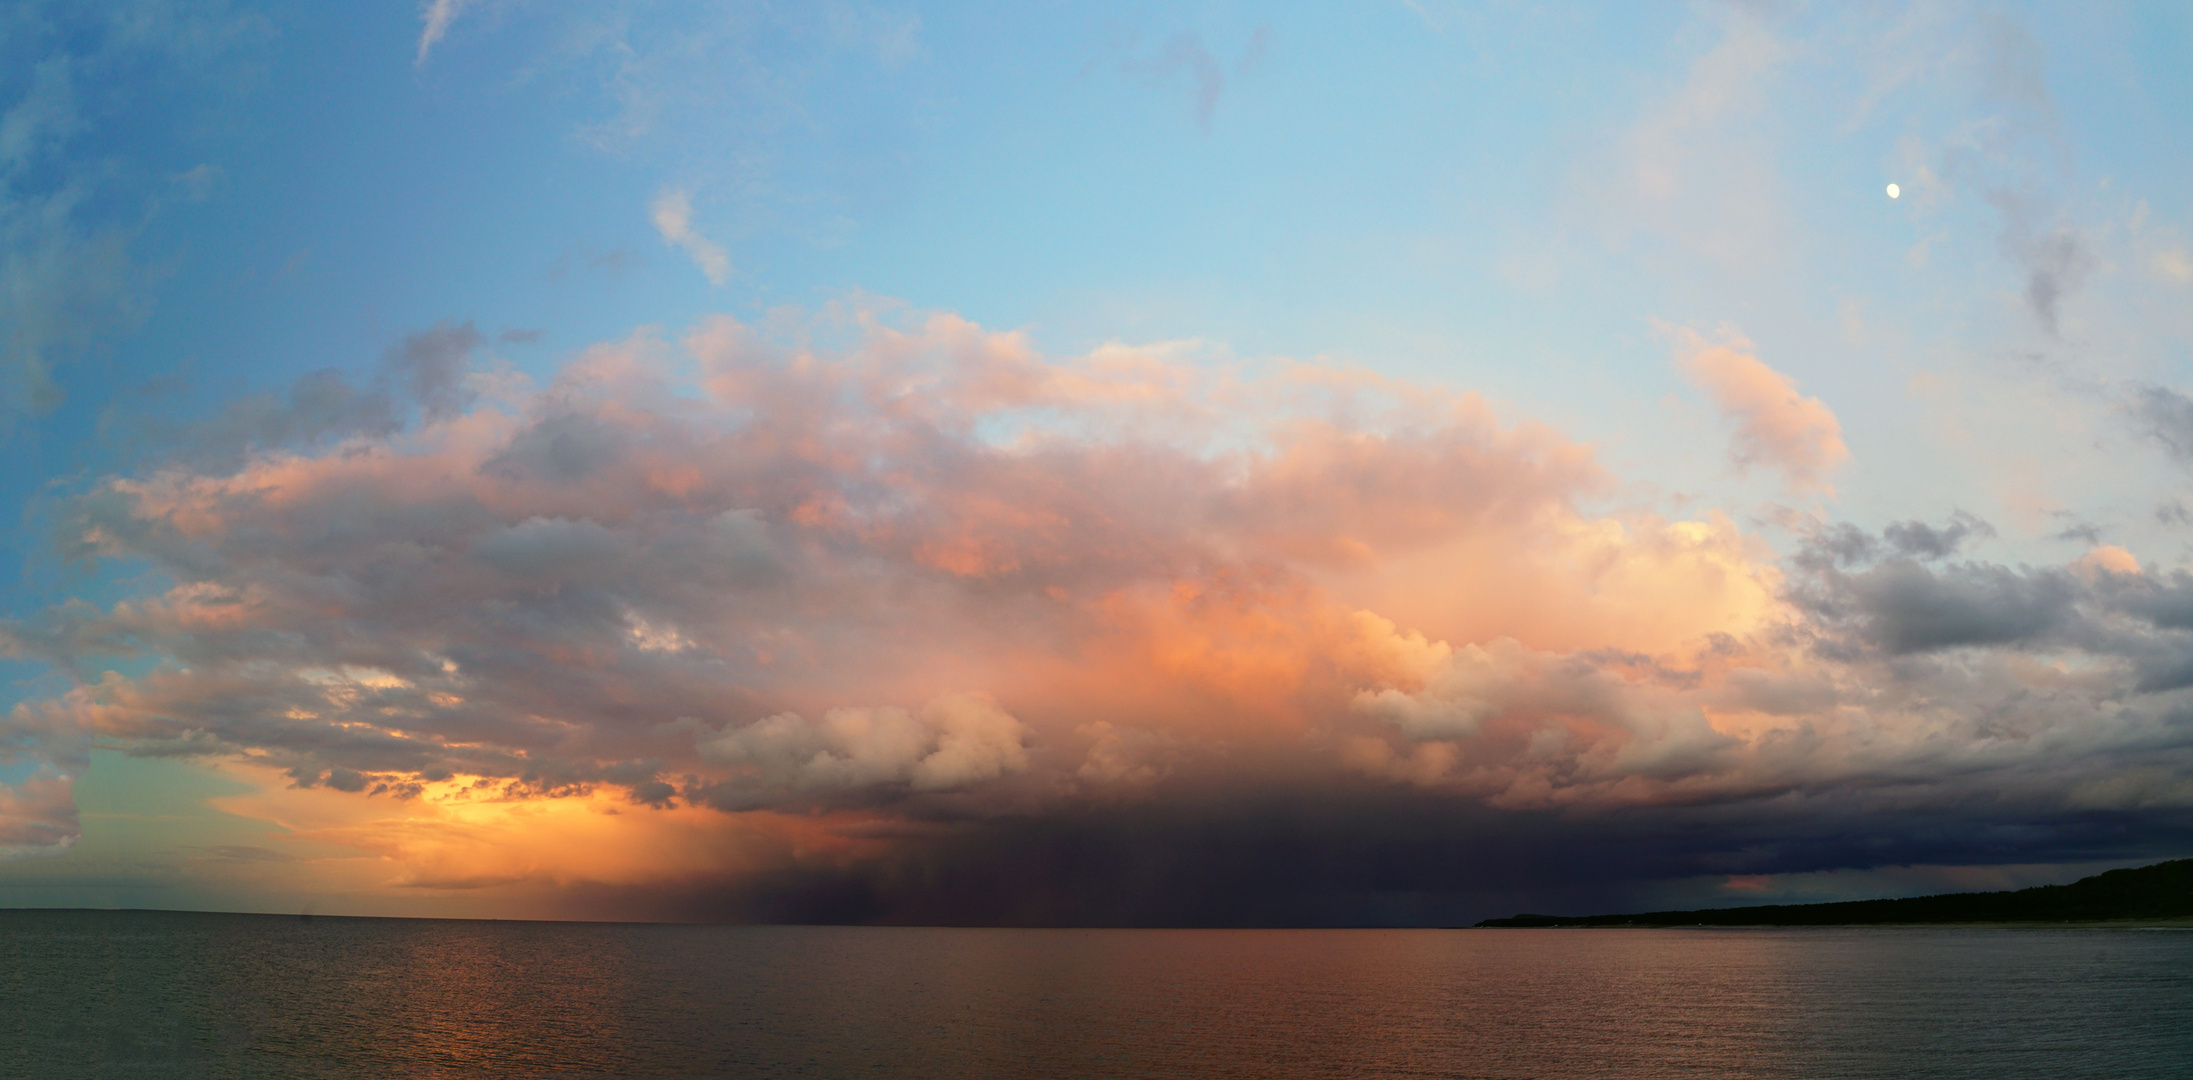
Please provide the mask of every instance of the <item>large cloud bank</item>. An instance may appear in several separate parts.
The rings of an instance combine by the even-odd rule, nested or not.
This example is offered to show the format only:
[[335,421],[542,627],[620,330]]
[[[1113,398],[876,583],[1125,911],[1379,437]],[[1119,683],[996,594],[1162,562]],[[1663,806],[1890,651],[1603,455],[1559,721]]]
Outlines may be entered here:
[[[724,861],[678,857],[602,875],[548,853],[497,873],[423,867],[419,836],[327,835],[408,861],[404,884],[479,887],[552,877],[590,914],[1042,921],[1349,921],[1443,917],[1436,898],[1512,882],[2125,856],[2182,846],[2193,814],[2193,576],[2147,572],[2113,548],[2064,566],[2001,566],[1961,554],[1987,527],[1963,515],[1871,533],[1813,521],[1786,559],[1718,513],[1684,521],[1588,509],[1619,489],[1584,446],[1477,399],[1322,366],[1199,362],[1177,347],[1110,347],[1064,359],[956,318],[849,310],[766,332],[723,317],[673,342],[645,334],[581,353],[544,384],[494,370],[441,378],[478,340],[446,328],[393,355],[385,392],[320,395],[381,409],[411,387],[410,426],[327,414],[316,427],[243,428],[241,447],[102,482],[74,503],[67,539],[79,557],[154,568],[165,587],[102,608],[79,602],[0,629],[5,650],[78,673],[76,688],[6,717],[0,848],[15,855],[65,845],[76,829],[66,778],[88,742],[279,772],[294,789],[408,806],[622,803],[624,819],[678,821],[689,849],[774,820],[777,840]],[[1832,413],[1749,359],[1691,363],[1741,417],[1750,454],[1811,485],[1844,454]]]

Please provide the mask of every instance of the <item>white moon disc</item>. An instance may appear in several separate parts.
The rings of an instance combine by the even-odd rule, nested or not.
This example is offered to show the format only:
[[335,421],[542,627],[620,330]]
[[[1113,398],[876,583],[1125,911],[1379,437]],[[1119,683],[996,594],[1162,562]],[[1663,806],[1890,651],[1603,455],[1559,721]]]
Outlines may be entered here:
[[1886,188],[1886,193],[1892,200],[1900,197],[1900,188],[1898,184],[1894,183],[1889,183]]

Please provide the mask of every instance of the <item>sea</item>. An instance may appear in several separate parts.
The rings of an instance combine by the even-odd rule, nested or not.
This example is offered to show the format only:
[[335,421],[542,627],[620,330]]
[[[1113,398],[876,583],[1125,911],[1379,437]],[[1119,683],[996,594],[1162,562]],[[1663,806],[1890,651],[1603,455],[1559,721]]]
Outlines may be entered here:
[[2193,1077],[2193,930],[1941,928],[1409,930],[1169,930],[695,926],[386,919],[136,912],[0,911],[0,1077],[882,1077],[1630,1078]]

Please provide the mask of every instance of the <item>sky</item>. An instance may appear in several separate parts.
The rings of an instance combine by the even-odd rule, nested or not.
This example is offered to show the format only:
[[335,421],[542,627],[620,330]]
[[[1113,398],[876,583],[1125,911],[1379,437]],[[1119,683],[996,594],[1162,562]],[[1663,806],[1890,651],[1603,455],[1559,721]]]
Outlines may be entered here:
[[24,1],[0,13],[0,497],[15,509],[0,545],[0,904],[514,918],[1075,925],[1451,925],[1497,915],[1835,899],[2023,886],[2193,853],[2193,65],[2193,16],[2181,4],[1805,3],[913,4],[500,0],[334,5],[208,0]]

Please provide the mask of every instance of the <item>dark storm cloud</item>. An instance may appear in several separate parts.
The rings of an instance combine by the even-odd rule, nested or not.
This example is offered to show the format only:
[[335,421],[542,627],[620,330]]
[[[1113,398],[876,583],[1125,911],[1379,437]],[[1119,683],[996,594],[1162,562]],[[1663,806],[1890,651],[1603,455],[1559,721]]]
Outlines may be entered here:
[[1017,814],[957,823],[871,859],[838,865],[786,865],[761,873],[664,881],[640,890],[589,885],[566,894],[569,915],[686,921],[1051,926],[1457,926],[1521,911],[1594,912],[1637,906],[1675,882],[1739,875],[1802,873],[1890,866],[1966,866],[1996,862],[2007,851],[2042,862],[2143,861],[2193,851],[2193,812],[2139,813],[1961,805],[1957,796],[1901,797],[1891,811],[1868,806],[1864,795],[1831,802],[1766,800],[1724,806],[1640,808],[1616,817],[1583,819],[1551,812],[1499,812],[1417,792],[1331,790],[1322,792],[1191,794],[1133,806],[1085,807],[1043,817]]
[[[1503,425],[1481,401],[1295,367],[1260,380],[1115,347],[1061,361],[945,314],[886,321],[863,311],[789,349],[722,318],[673,345],[646,335],[585,351],[541,386],[506,385],[468,406],[452,395],[477,331],[447,323],[392,350],[381,377],[345,400],[384,431],[249,447],[226,464],[188,457],[99,484],[64,515],[70,555],[153,566],[166,584],[105,606],[72,604],[0,627],[0,645],[75,672],[76,686],[11,710],[0,733],[17,754],[57,762],[94,737],[133,754],[208,757],[258,771],[281,798],[410,800],[386,823],[323,836],[397,861],[405,888],[568,889],[571,901],[688,917],[991,922],[1439,922],[1524,907],[1519,889],[1613,902],[1590,883],[1943,862],[2029,861],[2062,852],[2144,853],[2174,842],[2193,794],[2193,584],[2105,550],[2065,566],[2004,566],[1975,557],[1989,527],[1967,514],[1868,531],[1828,523],[1780,565],[1727,522],[1588,517],[1576,507],[1604,482],[1588,451],[1535,424]],[[20,817],[64,837],[74,808],[61,779],[21,791]],[[1532,618],[1592,645],[1551,648],[1513,627]],[[544,838],[521,823],[583,814],[586,827]],[[521,808],[467,821],[464,808]]]

